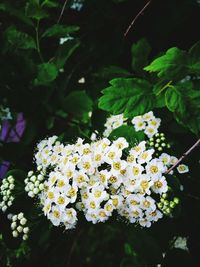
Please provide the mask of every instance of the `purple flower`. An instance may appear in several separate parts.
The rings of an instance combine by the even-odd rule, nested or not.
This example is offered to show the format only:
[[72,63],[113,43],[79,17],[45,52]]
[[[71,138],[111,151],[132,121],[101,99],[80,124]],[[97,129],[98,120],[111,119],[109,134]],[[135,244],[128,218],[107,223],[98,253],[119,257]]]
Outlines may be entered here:
[[23,113],[19,113],[17,116],[16,125],[13,127],[10,122],[9,120],[4,120],[2,126],[2,130],[0,136],[0,140],[6,142],[6,143],[13,142],[18,142],[20,141],[23,134],[26,126],[26,122],[24,118]]

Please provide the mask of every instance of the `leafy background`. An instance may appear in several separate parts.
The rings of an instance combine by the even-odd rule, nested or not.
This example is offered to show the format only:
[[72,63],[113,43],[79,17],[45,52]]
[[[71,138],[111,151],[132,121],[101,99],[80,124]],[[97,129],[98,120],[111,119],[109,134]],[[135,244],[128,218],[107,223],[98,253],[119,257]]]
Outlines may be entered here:
[[[0,4],[1,21],[0,26],[0,47],[1,61],[0,84],[0,101],[11,108],[14,113],[23,112],[26,120],[26,130],[20,143],[0,143],[0,159],[11,161],[11,168],[23,169],[24,173],[19,175],[19,181],[26,172],[34,167],[32,160],[34,148],[37,142],[47,136],[57,134],[67,141],[74,141],[78,135],[88,139],[94,129],[102,131],[105,120],[109,113],[114,114],[124,113],[129,118],[153,109],[158,117],[163,118],[162,130],[173,144],[173,152],[179,156],[196,141],[199,135],[200,119],[199,103],[200,49],[198,31],[200,6],[194,0],[160,1],[154,0],[139,18],[126,36],[123,35],[131,21],[147,2],[126,0],[85,0],[80,12],[70,8],[72,1],[68,1],[61,19],[60,16],[64,1],[46,0],[6,1],[2,0]],[[12,238],[9,223],[5,215],[0,213],[0,266],[77,266],[137,266],[182,266],[199,266],[198,246],[200,239],[199,225],[200,205],[198,148],[186,161],[191,170],[189,174],[182,176],[181,181],[185,189],[180,195],[182,206],[180,214],[173,219],[167,218],[146,230],[127,225],[120,221],[110,221],[105,224],[91,225],[82,219],[75,231],[65,232],[61,229],[53,228],[42,216],[39,208],[33,208],[33,202],[23,194],[14,208],[18,211],[23,210],[28,213],[29,219],[34,223],[30,240],[22,243]],[[173,242],[177,236],[187,237],[187,244],[189,251],[173,248]],[[59,39],[68,35],[74,38],[60,45]],[[132,134],[128,131],[122,131],[124,136]],[[84,76],[85,83],[78,82]],[[92,117],[88,114],[92,111]]]

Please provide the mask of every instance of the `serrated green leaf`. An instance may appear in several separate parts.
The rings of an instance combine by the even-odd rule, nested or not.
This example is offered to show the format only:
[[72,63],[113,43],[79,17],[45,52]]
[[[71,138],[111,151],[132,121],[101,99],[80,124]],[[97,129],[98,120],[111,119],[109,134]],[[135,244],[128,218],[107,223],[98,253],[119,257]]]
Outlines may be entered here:
[[143,69],[149,72],[156,72],[159,78],[160,77],[166,77],[168,80],[173,78],[175,79],[184,76],[186,72],[186,68],[187,60],[185,51],[183,51],[175,47],[168,49],[165,54],[157,58],[149,65]]
[[180,93],[173,87],[169,87],[171,88],[168,88],[165,94],[165,100],[167,108],[172,112],[174,112],[177,108],[181,99]]
[[137,72],[137,71],[141,71],[143,67],[147,64],[148,57],[151,50],[151,48],[149,44],[146,39],[142,39],[135,43],[133,44],[131,48],[132,60],[132,69]]
[[99,108],[109,112],[115,115],[123,112],[125,117],[132,117],[143,114],[152,109],[153,109],[155,102],[155,97],[152,93],[151,84],[145,80],[141,79],[131,78],[133,79],[117,78],[119,79],[114,79],[110,81],[111,86],[103,90],[103,96],[99,100]]
[[37,77],[34,81],[34,84],[37,85],[45,85],[55,80],[58,75],[58,70],[56,66],[52,63],[44,63],[39,65],[38,66],[38,73]]
[[18,31],[15,27],[11,26],[5,32],[6,46],[6,50],[10,48],[19,49],[36,49],[36,44],[33,38],[27,34],[23,32]]
[[46,30],[42,35],[42,37],[58,37],[58,38],[67,36],[67,34],[70,34],[76,32],[80,29],[78,26],[67,26],[56,24]]
[[124,137],[128,141],[131,146],[132,144],[132,146],[141,141],[144,140],[145,137],[143,132],[141,131],[136,132],[133,126],[123,125],[113,130],[109,137],[109,138],[114,139],[118,138],[119,137]]

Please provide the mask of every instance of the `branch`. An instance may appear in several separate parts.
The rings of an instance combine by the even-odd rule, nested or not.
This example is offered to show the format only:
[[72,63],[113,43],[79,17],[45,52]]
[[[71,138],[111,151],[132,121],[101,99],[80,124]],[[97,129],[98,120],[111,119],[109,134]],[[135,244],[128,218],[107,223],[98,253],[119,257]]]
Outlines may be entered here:
[[193,150],[200,144],[200,137],[195,144],[181,156],[177,162],[169,169],[164,173],[167,174],[171,172],[185,157],[189,155],[192,151]]
[[58,25],[63,15],[66,5],[68,1],[69,0],[65,0],[65,1],[62,8],[60,15],[57,21],[57,23]]
[[132,21],[130,25],[128,27],[124,34],[124,37],[126,37],[126,36],[135,23],[137,19],[138,19],[141,14],[142,16],[142,14],[145,10],[150,4],[152,1],[153,0],[149,0],[145,5],[139,12]]

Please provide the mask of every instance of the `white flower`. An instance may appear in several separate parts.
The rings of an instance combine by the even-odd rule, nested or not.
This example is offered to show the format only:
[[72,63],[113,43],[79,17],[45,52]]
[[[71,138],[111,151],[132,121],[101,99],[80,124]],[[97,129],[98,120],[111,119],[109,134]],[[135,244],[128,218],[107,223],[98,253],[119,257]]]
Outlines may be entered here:
[[171,156],[166,153],[162,153],[159,158],[163,163],[165,166],[171,165],[170,164],[171,160]]
[[153,152],[154,154],[154,149],[151,149],[147,150],[141,153],[138,157],[137,161],[139,164],[143,164],[149,162],[152,158]]
[[146,169],[146,173],[152,177],[152,178],[156,178],[161,177],[162,173],[164,173],[166,170],[166,168],[162,162],[156,159],[151,160],[148,164],[147,162]]
[[167,182],[164,176],[160,177],[162,178],[155,179],[152,186],[152,190],[156,193],[161,194],[167,192],[168,190]]
[[51,221],[53,225],[57,226],[60,225],[60,224],[62,220],[62,213],[59,207],[60,206],[53,206],[51,211],[48,216]]
[[178,165],[177,169],[179,173],[182,173],[180,174],[185,173],[189,172],[189,170],[188,166],[184,164],[179,164],[181,165]]

